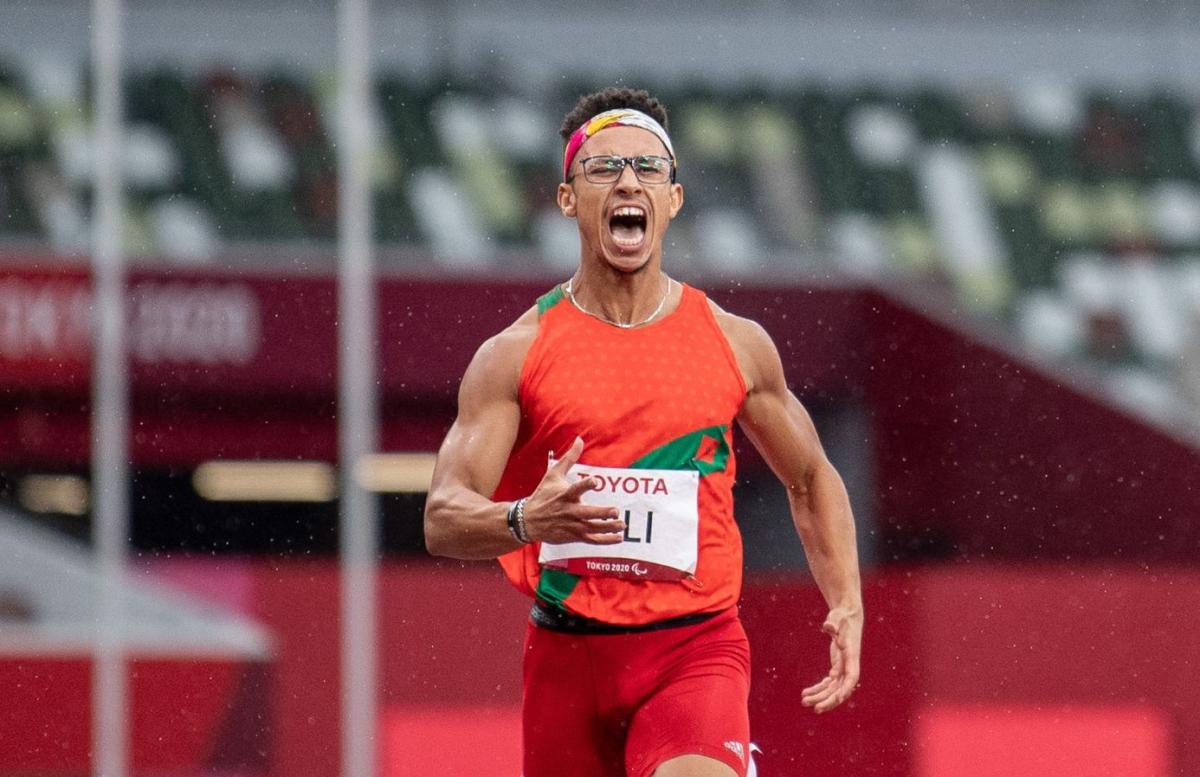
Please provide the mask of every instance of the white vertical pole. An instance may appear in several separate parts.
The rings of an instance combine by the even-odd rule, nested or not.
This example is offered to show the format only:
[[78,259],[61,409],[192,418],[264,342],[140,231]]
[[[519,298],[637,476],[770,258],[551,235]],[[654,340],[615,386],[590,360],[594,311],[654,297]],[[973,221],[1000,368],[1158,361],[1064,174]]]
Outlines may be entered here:
[[94,597],[94,645],[92,683],[92,773],[98,777],[123,777],[128,774],[128,697],[122,640],[121,582],[127,554],[129,496],[127,359],[125,345],[125,276],[121,248],[122,192],[120,161],[122,110],[121,67],[121,0],[92,0],[92,37],[94,185],[93,242],[92,250],[94,326],[91,431],[91,451],[93,494],[93,534],[97,573]]
[[340,353],[338,419],[341,501],[340,531],[341,601],[342,777],[374,777],[376,770],[377,679],[377,626],[376,622],[378,553],[376,496],[365,491],[355,475],[366,454],[375,452],[378,445],[376,370],[377,311],[373,266],[369,166],[372,142],[369,112],[370,64],[369,0],[339,0],[338,63],[339,266],[338,327]]

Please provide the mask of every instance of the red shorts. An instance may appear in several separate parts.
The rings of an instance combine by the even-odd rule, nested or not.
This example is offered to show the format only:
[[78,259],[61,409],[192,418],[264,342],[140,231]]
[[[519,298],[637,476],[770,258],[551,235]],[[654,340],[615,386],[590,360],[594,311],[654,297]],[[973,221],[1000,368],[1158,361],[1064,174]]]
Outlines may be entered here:
[[525,645],[523,707],[524,777],[649,777],[660,764],[679,755],[698,754],[726,763],[741,777],[745,777],[749,752],[748,694],[749,690],[749,645],[735,608],[731,608],[699,624],[628,634],[577,634],[554,631],[530,624]]

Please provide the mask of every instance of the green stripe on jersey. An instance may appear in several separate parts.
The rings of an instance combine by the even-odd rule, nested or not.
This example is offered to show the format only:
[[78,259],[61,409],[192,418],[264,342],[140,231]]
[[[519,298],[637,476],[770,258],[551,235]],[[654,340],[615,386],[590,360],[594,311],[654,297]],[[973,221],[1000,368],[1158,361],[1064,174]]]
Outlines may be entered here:
[[[694,468],[703,476],[724,470],[728,462],[730,451],[725,435],[727,428],[724,424],[698,430],[679,437],[649,452],[629,466],[635,469],[658,469],[681,470]],[[710,461],[697,458],[704,441],[710,438],[715,441],[717,447]]]
[[553,289],[540,296],[536,302],[539,317],[545,314],[551,308],[564,299],[564,293],[561,285],[556,285]]
[[564,602],[566,598],[570,596],[580,579],[578,575],[571,574],[558,569],[543,567],[539,579],[537,594],[540,599],[560,610],[565,610]]
[[[703,476],[724,470],[728,462],[730,450],[725,438],[726,426],[718,425],[691,432],[654,449],[629,466],[634,469],[661,469],[680,470],[695,469]],[[558,569],[542,567],[536,593],[541,600],[559,609],[565,609],[564,601],[573,593],[581,577]],[[543,296],[538,302],[539,312],[543,312],[564,297],[560,288],[556,286],[556,291]],[[711,460],[698,459],[699,452],[706,439],[713,439],[717,446]],[[543,301],[552,298],[543,309]]]

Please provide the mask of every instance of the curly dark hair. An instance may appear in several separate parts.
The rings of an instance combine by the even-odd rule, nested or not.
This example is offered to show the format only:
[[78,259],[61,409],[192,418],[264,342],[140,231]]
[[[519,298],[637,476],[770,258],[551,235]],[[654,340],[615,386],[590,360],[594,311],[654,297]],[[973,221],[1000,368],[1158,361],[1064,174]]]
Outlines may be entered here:
[[560,134],[564,142],[568,140],[573,132],[594,116],[605,111],[621,108],[628,108],[640,111],[652,117],[662,125],[664,129],[669,129],[666,108],[654,97],[644,90],[639,90],[623,87],[608,87],[597,92],[580,97],[573,108],[565,117],[560,130]]

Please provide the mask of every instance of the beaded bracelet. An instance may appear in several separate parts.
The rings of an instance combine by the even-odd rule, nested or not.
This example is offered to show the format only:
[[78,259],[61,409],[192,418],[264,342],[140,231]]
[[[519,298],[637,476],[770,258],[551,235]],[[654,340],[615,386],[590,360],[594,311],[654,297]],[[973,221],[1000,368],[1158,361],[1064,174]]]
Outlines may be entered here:
[[527,533],[524,518],[524,506],[526,499],[522,498],[511,503],[508,510],[506,519],[507,523],[507,527],[512,537],[523,544],[530,544],[530,540]]
[[520,537],[518,534],[516,524],[516,500],[509,505],[507,512],[506,520],[508,531],[513,538],[520,541]]
[[525,521],[524,507],[525,507],[526,498],[520,498],[515,503],[515,510],[516,514],[515,518],[516,532],[518,540],[525,544],[531,543],[528,533]]

